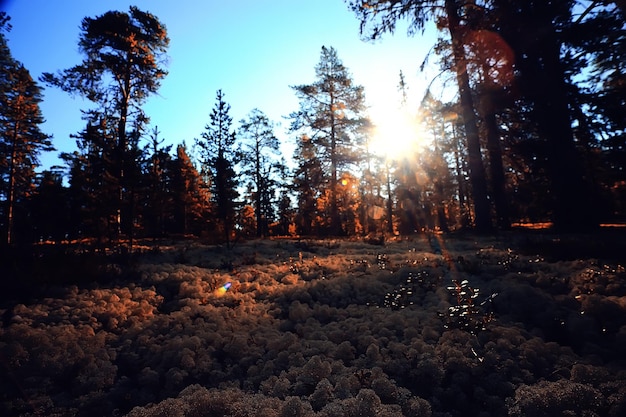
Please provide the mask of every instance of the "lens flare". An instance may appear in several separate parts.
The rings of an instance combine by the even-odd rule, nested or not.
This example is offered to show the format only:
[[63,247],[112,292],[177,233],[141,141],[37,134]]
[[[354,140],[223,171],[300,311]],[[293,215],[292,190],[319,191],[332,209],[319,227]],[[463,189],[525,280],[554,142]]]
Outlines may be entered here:
[[222,286],[217,289],[218,294],[221,295],[225,294],[228,291],[232,284],[231,282],[227,282]]

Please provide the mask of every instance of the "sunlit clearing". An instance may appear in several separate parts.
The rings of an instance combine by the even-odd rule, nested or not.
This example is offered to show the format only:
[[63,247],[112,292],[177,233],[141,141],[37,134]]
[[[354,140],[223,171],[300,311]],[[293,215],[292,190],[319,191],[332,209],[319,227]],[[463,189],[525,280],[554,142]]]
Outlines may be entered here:
[[408,113],[409,111],[393,108],[395,109],[379,110],[372,109],[371,116],[374,127],[372,138],[370,144],[370,151],[374,154],[384,157],[391,160],[399,159],[405,156],[410,155],[423,149],[427,144],[426,136],[422,131],[416,115]]
[[222,286],[217,289],[217,293],[218,295],[222,295],[226,293],[231,286],[232,284],[231,282],[227,282]]

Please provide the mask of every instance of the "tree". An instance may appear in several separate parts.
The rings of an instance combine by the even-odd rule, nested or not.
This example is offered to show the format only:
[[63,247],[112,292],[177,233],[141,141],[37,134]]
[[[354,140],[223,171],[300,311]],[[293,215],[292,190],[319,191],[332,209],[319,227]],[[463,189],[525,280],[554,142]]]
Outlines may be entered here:
[[425,25],[429,20],[438,18],[440,24],[447,28],[451,39],[455,70],[459,92],[462,114],[467,138],[468,162],[474,207],[475,217],[475,226],[478,231],[486,231],[491,229],[491,219],[485,170],[482,159],[480,141],[473,99],[470,86],[464,44],[464,28],[460,13],[461,5],[455,0],[381,0],[376,2],[358,1],[349,1],[349,6],[355,13],[360,20],[362,34],[368,29],[368,22],[373,24],[369,36],[372,40],[378,38],[385,32],[394,32],[398,19],[410,19],[408,33],[412,35],[423,29]]
[[348,71],[339,58],[334,48],[322,46],[320,60],[315,69],[317,79],[313,84],[293,86],[300,103],[300,109],[290,115],[292,121],[291,132],[302,131],[307,132],[312,144],[319,150],[320,161],[324,167],[324,171],[329,173],[328,185],[327,189],[329,198],[329,233],[334,234],[343,233],[337,197],[339,173],[358,161],[359,157],[354,147],[358,141],[359,128],[366,122],[362,114],[365,108],[365,100],[362,86],[356,85]]
[[112,121],[103,113],[97,123],[88,122],[84,130],[73,136],[76,140],[78,150],[70,154],[66,153],[61,155],[69,166],[69,183],[70,209],[76,228],[69,233],[74,237],[95,237],[99,245],[104,245],[105,241],[113,239],[118,234],[118,208],[117,193],[119,189],[119,182],[116,175],[117,167],[115,162],[116,142]]
[[572,231],[591,228],[597,225],[589,185],[585,179],[572,128],[571,102],[567,92],[571,91],[565,65],[561,55],[564,29],[571,20],[573,1],[565,0],[547,2],[539,0],[520,2],[508,0],[498,0],[493,2],[493,13],[498,16],[497,30],[514,51],[516,68],[520,75],[518,79],[520,90],[531,106],[531,116],[539,134],[545,140],[548,172],[551,182],[551,191],[554,195],[553,210],[553,221],[556,228],[562,231]]
[[280,154],[280,141],[274,136],[273,125],[265,114],[258,109],[254,109],[249,114],[246,119],[242,120],[239,132],[242,148],[242,157],[240,163],[243,169],[241,175],[249,180],[251,184],[251,192],[254,202],[254,213],[256,220],[256,237],[266,236],[269,232],[269,222],[273,216],[272,206],[274,201],[275,187],[277,183],[277,175],[284,173],[285,165],[277,159]]
[[6,203],[3,210],[6,233],[4,241],[10,245],[14,239],[15,216],[18,205],[24,202],[30,193],[35,175],[34,169],[38,162],[38,156],[40,152],[53,150],[50,137],[41,131],[40,126],[44,121],[39,105],[42,100],[42,93],[40,88],[30,75],[29,71],[20,63],[12,58],[3,32],[9,29],[8,18],[5,13],[0,13],[0,176],[2,188],[0,192]]
[[[147,119],[140,107],[148,97],[157,91],[161,81],[167,73],[163,67],[169,40],[165,26],[153,15],[131,6],[128,13],[116,11],[110,11],[95,18],[83,18],[81,25],[81,33],[79,41],[79,50],[86,56],[82,63],[57,74],[44,73],[42,79],[49,84],[56,86],[72,94],[78,94],[97,104],[108,112],[110,118],[117,120],[116,133],[117,139],[115,161],[117,168],[116,176],[118,180],[118,228],[125,224],[132,228],[133,220],[122,221],[122,209],[127,188],[125,173],[129,163],[135,162],[131,155],[137,150],[131,148],[127,126],[134,126],[137,132]],[[84,112],[88,118],[91,112]],[[130,212],[133,204],[129,204]]]
[[324,181],[324,176],[321,161],[318,155],[318,152],[312,141],[307,135],[303,134],[298,141],[294,156],[294,160],[298,161],[298,165],[294,171],[293,176],[293,189],[297,195],[297,203],[298,211],[295,218],[295,222],[296,232],[300,235],[309,235],[313,233],[313,228],[317,221],[317,201],[320,196],[321,191]]
[[230,248],[231,236],[234,228],[236,213],[236,200],[239,195],[237,190],[238,176],[235,169],[239,156],[235,149],[236,141],[236,136],[232,128],[232,118],[229,114],[230,105],[224,101],[224,95],[221,90],[217,90],[216,102],[210,116],[211,122],[205,126],[205,132],[201,134],[202,139],[196,141],[201,153],[203,169],[210,179],[211,195],[223,240]]
[[171,210],[170,181],[168,168],[171,164],[171,145],[162,147],[163,139],[159,139],[159,133],[158,126],[155,126],[150,135],[150,141],[147,146],[146,153],[149,153],[148,168],[144,179],[146,192],[144,197],[143,206],[146,232],[153,236],[161,236],[165,234],[167,213]]
[[171,179],[170,190],[172,202],[172,210],[169,221],[168,229],[175,233],[185,234],[192,233],[199,235],[207,229],[207,218],[211,208],[209,203],[210,199],[209,188],[191,161],[187,153],[186,146],[182,144],[177,147],[175,159],[171,161],[171,168],[169,168],[169,176]]
[[58,243],[67,238],[71,222],[76,222],[77,219],[71,219],[69,208],[68,189],[63,186],[63,177],[61,173],[47,170],[38,175],[36,182],[36,187],[29,201],[30,230],[33,238],[38,239],[51,240]]

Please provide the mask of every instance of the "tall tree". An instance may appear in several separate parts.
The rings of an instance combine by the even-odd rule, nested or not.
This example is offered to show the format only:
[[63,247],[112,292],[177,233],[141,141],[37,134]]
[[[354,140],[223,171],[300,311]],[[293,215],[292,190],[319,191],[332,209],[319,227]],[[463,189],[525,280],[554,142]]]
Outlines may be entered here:
[[234,230],[237,200],[239,194],[237,190],[238,176],[235,169],[239,156],[235,148],[237,138],[235,132],[232,128],[232,118],[229,113],[230,105],[224,101],[224,93],[218,89],[216,96],[216,102],[210,116],[210,123],[205,126],[205,132],[201,134],[202,139],[196,141],[201,153],[203,171],[210,176],[211,196],[224,242],[230,247],[231,237]]
[[455,70],[459,91],[460,102],[467,140],[468,156],[468,163],[475,215],[475,228],[480,231],[488,231],[491,227],[491,218],[485,169],[483,163],[474,103],[470,86],[467,68],[467,61],[464,46],[464,32],[465,26],[462,21],[461,12],[464,6],[456,0],[381,0],[374,2],[360,1],[348,1],[350,7],[361,21],[361,31],[362,35],[368,28],[368,24],[372,24],[369,36],[372,40],[378,38],[385,32],[391,32],[395,30],[397,21],[401,19],[409,19],[409,35],[414,34],[423,29],[428,21],[442,17],[439,21],[448,29],[451,39]]
[[572,126],[571,103],[568,96],[569,80],[561,54],[563,38],[563,30],[567,23],[572,21],[573,0],[546,1],[538,0],[530,0],[523,2],[508,0],[498,0],[493,2],[494,12],[499,17],[497,29],[515,53],[515,65],[520,74],[519,81],[520,88],[524,96],[530,103],[532,111],[531,115],[541,137],[545,139],[551,188],[554,197],[553,212],[553,220],[556,228],[563,231],[572,231],[593,227],[598,224],[594,212],[594,205],[590,200],[590,188],[585,178],[580,157],[577,151]]
[[34,169],[38,162],[38,156],[41,151],[48,151],[53,149],[49,136],[41,131],[40,126],[44,121],[39,105],[42,100],[42,93],[40,88],[30,75],[29,71],[19,62],[13,59],[6,41],[4,32],[9,30],[8,18],[3,11],[0,15],[0,174],[1,184],[0,194],[4,200],[3,215],[4,227],[6,231],[4,241],[8,244],[13,243],[16,208],[19,202],[23,202],[30,192],[32,187],[35,174]]
[[116,159],[118,183],[118,225],[127,224],[133,225],[133,220],[125,221],[121,219],[126,187],[125,170],[129,161],[134,162],[131,156],[137,149],[130,149],[132,144],[126,127],[145,123],[147,119],[140,108],[149,95],[157,91],[163,78],[167,73],[163,67],[169,40],[165,26],[153,15],[131,6],[128,13],[116,11],[110,11],[95,18],[86,17],[82,21],[78,50],[86,56],[82,63],[57,74],[44,73],[42,79],[49,84],[60,87],[65,91],[83,96],[110,112],[109,116],[117,121],[116,135],[117,141]]
[[241,161],[242,170],[241,175],[249,180],[251,184],[251,191],[254,201],[254,212],[256,220],[256,237],[267,236],[269,229],[269,222],[272,218],[272,208],[277,180],[277,176],[284,172],[285,166],[278,158],[280,154],[280,142],[273,133],[273,124],[265,114],[258,109],[254,109],[248,115],[246,119],[241,120],[239,133],[242,149],[242,157]]
[[317,79],[313,84],[293,86],[300,103],[300,110],[289,115],[292,119],[291,132],[302,131],[307,132],[313,145],[319,149],[320,160],[329,174],[328,184],[330,229],[330,234],[341,234],[342,228],[338,203],[338,173],[359,160],[355,147],[360,127],[366,122],[362,113],[365,109],[365,100],[362,86],[355,84],[349,72],[338,57],[336,50],[332,47],[322,46],[320,60],[315,69]]

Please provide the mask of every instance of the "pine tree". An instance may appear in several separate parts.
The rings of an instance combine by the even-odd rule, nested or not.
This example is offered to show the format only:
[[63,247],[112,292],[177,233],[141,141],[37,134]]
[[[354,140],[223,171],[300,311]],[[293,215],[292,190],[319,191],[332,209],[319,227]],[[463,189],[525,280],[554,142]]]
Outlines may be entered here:
[[[150,95],[157,91],[167,72],[162,68],[169,40],[165,26],[153,15],[131,6],[128,13],[116,11],[110,11],[95,18],[86,17],[82,20],[79,50],[86,56],[82,63],[57,74],[44,73],[42,79],[51,85],[57,86],[70,93],[81,95],[100,106],[99,112],[108,112],[108,118],[115,121],[116,146],[115,159],[118,188],[117,192],[118,230],[126,224],[126,230],[132,237],[134,220],[132,216],[134,195],[125,195],[127,191],[134,189],[133,178],[128,178],[128,169],[134,170],[138,149],[133,144],[133,139],[127,130],[127,126],[133,126],[136,132],[141,131],[141,125],[148,121],[140,107]],[[97,121],[86,112],[86,116],[93,122]],[[123,207],[127,207],[127,213],[123,213]]]
[[273,125],[264,113],[257,109],[253,109],[247,117],[248,118],[241,121],[240,134],[242,149],[242,157],[240,163],[242,167],[241,176],[249,180],[251,185],[250,191],[254,201],[254,212],[256,220],[256,237],[267,236],[269,232],[269,224],[273,217],[274,197],[279,175],[284,177],[285,165],[278,158],[280,154],[280,141],[274,136]]
[[328,195],[328,212],[329,222],[328,233],[333,234],[343,233],[337,197],[339,173],[343,170],[349,171],[350,166],[360,161],[356,147],[359,137],[359,131],[366,121],[362,114],[365,109],[365,100],[362,86],[356,85],[348,71],[339,58],[334,48],[324,46],[321,51],[320,60],[315,69],[317,78],[313,84],[293,86],[300,103],[300,109],[290,115],[292,121],[291,132],[307,132],[312,144],[319,150],[318,155],[328,177],[328,185],[325,191]]
[[38,157],[40,152],[53,150],[50,138],[39,129],[44,120],[39,105],[42,100],[42,92],[26,68],[12,57],[3,32],[9,29],[8,18],[3,11],[0,15],[0,175],[1,183],[0,196],[4,198],[3,219],[5,232],[4,241],[10,245],[14,240],[14,230],[18,209],[22,208],[32,189],[35,175],[34,168],[39,164]]
[[224,94],[218,89],[215,105],[210,116],[211,122],[206,125],[201,140],[195,140],[201,151],[203,170],[210,176],[211,197],[223,240],[229,248],[234,230],[237,200],[239,194],[237,190],[238,176],[235,169],[239,156],[235,148],[236,142],[236,136],[232,128],[232,118],[229,114],[230,105],[224,101]]

